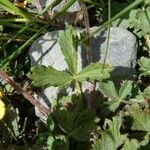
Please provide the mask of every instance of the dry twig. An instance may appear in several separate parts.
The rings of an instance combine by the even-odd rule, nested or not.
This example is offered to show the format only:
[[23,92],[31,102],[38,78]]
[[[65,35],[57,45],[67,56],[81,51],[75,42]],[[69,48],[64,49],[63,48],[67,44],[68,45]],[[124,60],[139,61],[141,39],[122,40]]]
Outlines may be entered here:
[[9,84],[17,91],[21,94],[29,101],[30,101],[30,104],[31,102],[34,106],[38,107],[39,111],[45,115],[47,117],[51,112],[52,111],[48,109],[44,106],[37,100],[31,95],[20,86],[11,79],[10,78],[4,71],[0,70],[0,78],[2,78],[5,82]]

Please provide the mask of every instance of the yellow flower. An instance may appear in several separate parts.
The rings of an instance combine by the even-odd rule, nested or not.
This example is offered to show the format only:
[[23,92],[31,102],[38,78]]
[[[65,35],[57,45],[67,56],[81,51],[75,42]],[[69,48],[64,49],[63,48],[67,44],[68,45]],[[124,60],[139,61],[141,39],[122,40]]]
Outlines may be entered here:
[[3,93],[1,92],[0,91],[0,120],[2,120],[5,114],[6,108],[5,104],[1,99],[3,97]]

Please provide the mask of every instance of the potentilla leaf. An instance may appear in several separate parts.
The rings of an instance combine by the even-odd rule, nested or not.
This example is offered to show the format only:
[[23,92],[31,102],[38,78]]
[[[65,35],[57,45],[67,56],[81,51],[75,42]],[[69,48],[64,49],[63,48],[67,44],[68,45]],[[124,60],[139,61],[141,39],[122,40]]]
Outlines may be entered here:
[[138,62],[139,66],[140,64],[140,69],[139,69],[141,72],[140,76],[148,76],[146,75],[150,76],[150,59],[145,57],[141,57],[139,61]]
[[120,105],[120,103],[124,100],[125,100],[126,97],[131,94],[132,86],[132,81],[128,81],[126,80],[122,82],[119,92],[119,95],[118,93],[113,82],[111,81],[109,81],[106,83],[101,82],[99,85],[101,91],[105,97],[108,97],[108,101],[104,103],[107,105],[108,105],[109,110],[114,112]]
[[140,148],[140,146],[138,142],[138,140],[134,139],[129,140],[128,138],[123,146],[122,150],[136,150]]
[[119,98],[122,100],[126,98],[127,96],[131,94],[132,88],[132,81],[128,80],[130,81],[124,80],[121,85],[121,87],[119,91]]
[[112,81],[107,81],[109,82],[100,82],[99,85],[100,89],[104,96],[109,98],[109,100],[113,99],[117,99],[118,98],[118,94],[114,84]]
[[75,75],[77,72],[77,34],[78,34],[76,30],[71,26],[67,26],[65,31],[60,31],[59,34],[59,44],[61,48],[61,50],[63,54],[65,60],[68,66],[68,68],[71,74]]
[[98,63],[92,63],[88,66],[86,67],[77,75],[76,80],[80,81],[81,82],[82,82],[88,79],[93,80],[101,80],[106,79],[110,77],[110,72],[112,69],[110,66],[101,64],[102,63],[96,62]]
[[55,87],[60,86],[64,86],[70,84],[72,80],[73,80],[71,75],[68,73],[61,71],[59,71],[51,67],[52,66],[47,67],[43,66],[35,66],[37,67],[32,67],[31,69],[31,73],[28,74],[28,76],[32,81],[33,85],[37,87],[44,87],[53,86]]
[[94,119],[94,114],[90,112],[86,111],[79,112],[74,110],[70,111],[62,110],[57,110],[59,109],[55,110],[53,115],[57,121],[57,122],[61,128],[61,130],[67,134],[68,134],[68,136],[80,141],[89,141],[89,138],[90,140],[92,130],[94,130],[96,129],[96,125]]
[[150,111],[149,109],[141,110],[139,106],[140,105],[133,105],[133,106],[129,108],[129,112],[131,117],[132,117],[133,121],[131,130],[132,129],[133,130],[146,131],[150,131]]
[[109,128],[108,130],[101,131],[101,138],[96,141],[93,147],[94,149],[95,150],[114,150],[118,149],[119,146],[123,144],[127,137],[127,135],[123,134],[120,133],[120,129],[121,127],[122,121],[120,117],[114,117],[112,121],[107,119],[106,122],[108,124]]
[[130,27],[133,27],[137,30],[141,30],[143,34],[150,34],[150,26],[149,22],[150,14],[150,7],[145,7],[145,9],[139,9],[133,10],[133,15],[132,13],[129,19],[130,25]]

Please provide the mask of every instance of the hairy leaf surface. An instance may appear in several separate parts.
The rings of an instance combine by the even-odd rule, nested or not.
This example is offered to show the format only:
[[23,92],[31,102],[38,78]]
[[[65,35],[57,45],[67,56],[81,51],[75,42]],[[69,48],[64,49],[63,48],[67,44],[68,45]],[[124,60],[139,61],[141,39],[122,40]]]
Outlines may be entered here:
[[60,31],[59,36],[59,44],[61,48],[61,50],[65,59],[66,62],[68,66],[69,71],[73,74],[73,75],[77,73],[77,31],[71,26],[67,26],[66,31]]
[[131,94],[132,86],[132,82],[130,81],[126,81],[126,80],[122,82],[119,92],[118,93],[113,82],[111,81],[109,81],[106,83],[101,82],[99,85],[101,91],[104,95],[104,96],[108,97],[108,101],[104,103],[107,104],[110,111],[115,111],[119,106],[122,101],[125,100],[126,97]]
[[138,105],[136,105],[132,106],[129,110],[130,116],[132,117],[133,121],[132,128],[130,129],[134,130],[145,131],[150,131],[150,111],[149,109],[141,110]]
[[87,79],[94,80],[101,80],[106,79],[110,77],[110,71],[112,70],[108,65],[102,66],[104,65],[98,62],[96,63],[92,63],[88,66],[83,69],[77,76],[76,79],[81,82],[87,80]]
[[94,150],[116,150],[119,146],[123,144],[127,136],[127,135],[122,134],[120,133],[120,129],[122,121],[120,117],[115,117],[114,116],[113,121],[109,120],[107,120],[107,124],[108,122],[109,129],[101,132],[101,138],[97,140],[95,144],[94,145]]
[[41,87],[56,86],[64,86],[70,84],[70,83],[72,80],[72,79],[71,75],[65,72],[61,71],[59,71],[55,69],[50,66],[48,67],[42,66],[39,66],[31,68],[31,73],[28,74],[28,76],[32,81],[33,85],[37,87]]
[[150,77],[150,59],[149,58],[141,57],[139,61],[138,62],[138,63],[140,66],[141,75],[140,73],[141,77],[142,75],[145,76],[149,75]]

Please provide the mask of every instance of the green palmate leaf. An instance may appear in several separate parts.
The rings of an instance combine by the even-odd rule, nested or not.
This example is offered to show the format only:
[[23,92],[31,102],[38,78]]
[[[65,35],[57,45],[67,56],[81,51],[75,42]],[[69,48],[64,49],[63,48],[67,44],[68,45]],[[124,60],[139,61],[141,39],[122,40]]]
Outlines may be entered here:
[[104,65],[98,62],[96,63],[91,63],[90,65],[86,67],[77,75],[76,80],[80,81],[81,82],[82,82],[88,79],[93,80],[101,80],[106,79],[110,77],[110,71],[112,70],[108,65],[102,66]]
[[104,96],[108,97],[108,100],[110,100],[104,103],[107,104],[110,111],[114,111],[118,108],[120,104],[127,96],[131,94],[132,86],[132,82],[130,81],[126,81],[125,79],[121,85],[119,92],[119,95],[117,92],[113,82],[111,81],[106,82],[108,83],[100,83],[100,85],[99,86],[101,91],[104,95]]
[[77,140],[82,141],[89,141],[91,135],[89,134],[93,131],[92,130],[96,129],[96,125],[92,123],[94,122],[93,121],[89,121],[84,124],[80,126],[79,126],[74,130],[72,131],[74,132],[71,132],[70,136]]
[[97,141],[96,142],[93,146],[93,150],[116,150],[114,140],[113,142],[113,138],[110,132],[106,131],[103,131],[101,134],[101,139],[100,139]]
[[106,82],[108,83],[100,83],[99,85],[100,89],[104,96],[108,97],[108,101],[104,103],[107,105],[108,105],[109,110],[111,111],[115,111],[119,106],[121,101],[120,101],[117,91],[113,82],[111,81]]
[[36,67],[32,67],[31,69],[31,73],[28,74],[28,77],[31,79],[34,86],[40,87],[57,86],[64,86],[70,84],[72,80],[72,76],[69,74],[65,72],[56,70],[50,66],[48,67],[42,66],[38,66]]
[[115,146],[117,147],[121,145],[124,141],[126,139],[127,135],[121,134],[120,131],[121,126],[122,122],[122,119],[119,117],[113,117],[113,119],[114,120],[110,121],[111,120],[107,121],[110,128],[109,130],[114,137],[113,137],[115,142]]
[[110,101],[105,102],[106,105],[108,105],[108,109],[113,112],[118,108],[121,102],[119,99],[113,99]]
[[60,110],[56,110],[55,112],[54,110],[54,115],[53,115],[57,121],[57,122],[61,128],[63,132],[64,132],[69,135],[68,136],[80,141],[88,141],[90,138],[90,134],[92,130],[96,128],[95,122],[94,121],[93,114],[86,111],[80,112],[72,111]]
[[127,137],[127,135],[124,135],[120,133],[120,129],[122,121],[120,117],[115,117],[114,116],[113,121],[109,120],[107,120],[109,127],[110,128],[106,131],[102,131],[101,134],[101,138],[97,140],[93,147],[94,149],[95,150],[115,150],[120,146],[123,144]]
[[147,103],[150,96],[150,86],[147,87],[147,89],[146,87],[142,93],[140,89],[138,92],[138,95],[134,98],[130,99],[131,102],[138,103]]
[[135,130],[146,131],[150,131],[150,118],[149,109],[141,110],[138,105],[136,105],[132,106],[129,110],[130,116],[132,117],[133,121],[132,128],[130,129]]
[[66,62],[68,66],[68,68],[71,74],[75,75],[77,72],[77,31],[71,26],[67,26],[66,29],[66,31],[60,31],[59,36],[59,44],[61,48],[61,50],[64,56]]
[[141,30],[143,34],[150,34],[150,22],[149,24],[150,18],[150,7],[147,7],[143,9],[137,9],[133,11],[131,15],[129,20],[130,24],[130,27],[133,27],[137,30]]
[[137,140],[135,139],[131,139],[130,141],[128,138],[123,146],[122,150],[137,150],[141,147],[140,146]]
[[150,77],[150,59],[149,58],[141,57],[139,61],[138,62],[138,63],[140,66],[141,75],[140,73],[141,76],[145,76],[149,75]]

